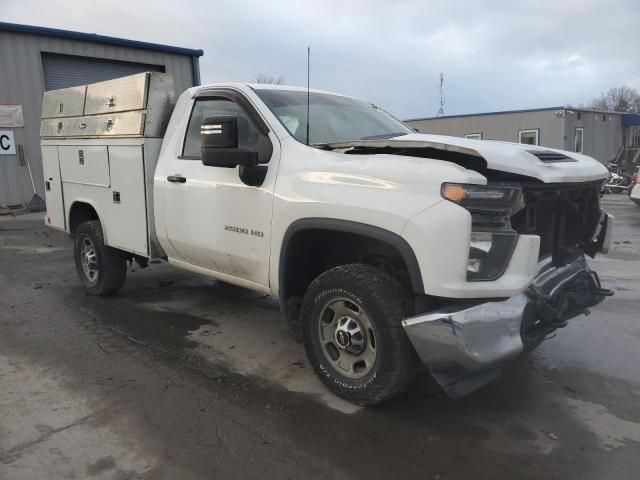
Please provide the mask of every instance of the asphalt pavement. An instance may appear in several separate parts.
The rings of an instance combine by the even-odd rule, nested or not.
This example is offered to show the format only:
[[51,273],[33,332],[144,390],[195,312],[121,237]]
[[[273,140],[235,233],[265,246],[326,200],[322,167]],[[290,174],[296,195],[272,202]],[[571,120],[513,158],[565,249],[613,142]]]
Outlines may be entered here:
[[374,408],[358,408],[334,397],[323,388],[307,364],[302,347],[290,338],[273,298],[175,270],[166,264],[152,264],[148,269],[131,268],[125,287],[118,296],[97,298],[85,295],[74,270],[71,241],[66,235],[45,229],[40,215],[0,216],[0,480],[75,479],[117,479],[386,478],[455,479],[637,479],[640,468],[640,209],[622,195],[608,195],[603,205],[616,216],[613,251],[591,261],[606,287],[614,290],[616,295],[593,309],[590,316],[574,319],[536,351],[515,361],[497,381],[460,400],[449,400],[424,378],[395,400]]

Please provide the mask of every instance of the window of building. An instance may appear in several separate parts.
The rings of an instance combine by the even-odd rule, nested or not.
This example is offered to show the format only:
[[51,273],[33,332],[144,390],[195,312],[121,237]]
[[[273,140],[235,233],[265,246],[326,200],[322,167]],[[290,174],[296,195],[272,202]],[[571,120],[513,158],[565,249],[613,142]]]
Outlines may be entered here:
[[479,133],[469,133],[464,135],[464,138],[469,139],[476,139],[480,140],[484,137],[483,136],[481,132]]
[[584,128],[580,127],[579,127],[575,129],[574,144],[574,151],[578,153],[583,153]]
[[531,129],[527,130],[519,130],[518,135],[518,139],[519,143],[531,145],[539,145],[539,129]]

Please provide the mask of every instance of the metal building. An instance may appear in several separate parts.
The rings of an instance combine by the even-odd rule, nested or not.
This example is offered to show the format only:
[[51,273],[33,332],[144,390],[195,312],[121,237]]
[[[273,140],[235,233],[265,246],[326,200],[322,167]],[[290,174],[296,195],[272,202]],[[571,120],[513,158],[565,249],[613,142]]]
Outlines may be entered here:
[[42,170],[39,133],[43,91],[108,80],[145,71],[158,71],[173,74],[177,93],[200,83],[199,57],[203,55],[203,51],[70,31],[0,22],[0,206],[26,205],[34,194],[29,171],[30,164],[37,193],[43,198],[44,183]]
[[615,161],[624,164],[637,164],[640,156],[640,115],[615,112],[607,112],[566,107],[550,107],[538,109],[520,110],[423,118],[406,120],[405,123],[423,133],[439,134],[481,139],[496,140],[531,144],[583,153],[593,157],[604,163]]

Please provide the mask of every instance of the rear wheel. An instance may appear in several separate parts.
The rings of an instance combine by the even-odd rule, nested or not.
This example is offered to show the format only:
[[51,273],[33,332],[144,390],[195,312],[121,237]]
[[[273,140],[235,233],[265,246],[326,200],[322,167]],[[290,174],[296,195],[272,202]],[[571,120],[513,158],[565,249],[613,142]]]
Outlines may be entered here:
[[127,258],[124,252],[105,245],[100,221],[95,220],[82,223],[75,232],[74,254],[76,267],[79,276],[84,285],[87,292],[92,295],[108,295],[116,293],[124,284],[126,277],[126,266]]
[[417,373],[417,356],[404,331],[401,321],[409,315],[411,310],[410,295],[399,282],[385,273],[366,265],[352,264],[337,267],[322,274],[309,286],[303,302],[301,314],[303,339],[308,358],[316,373],[325,385],[334,393],[347,400],[360,405],[373,405],[387,400],[405,389]]

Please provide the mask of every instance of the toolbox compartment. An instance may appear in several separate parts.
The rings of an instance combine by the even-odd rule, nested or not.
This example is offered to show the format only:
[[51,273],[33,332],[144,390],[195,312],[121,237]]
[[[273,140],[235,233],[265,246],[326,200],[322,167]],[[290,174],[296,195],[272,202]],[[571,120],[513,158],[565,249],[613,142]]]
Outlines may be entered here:
[[80,86],[45,92],[43,100],[42,118],[58,118],[78,116],[83,115],[86,91],[87,87],[84,85]]
[[147,73],[139,74],[112,80],[87,85],[84,111],[84,115],[90,115],[120,112],[134,110],[142,110],[146,108],[147,97],[148,77]]
[[110,176],[108,150],[106,146],[88,146],[58,146],[58,153],[60,164],[60,173],[63,182],[77,183],[97,186],[110,187]]
[[172,76],[155,72],[147,72],[130,76],[89,85],[45,92],[40,136],[44,139],[55,138],[146,137],[153,138],[163,137],[174,103],[174,86]]

